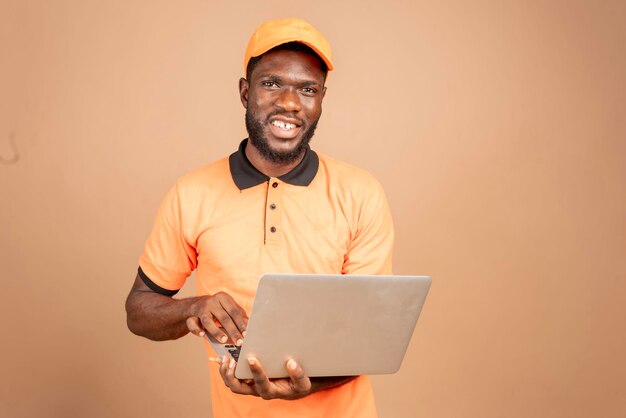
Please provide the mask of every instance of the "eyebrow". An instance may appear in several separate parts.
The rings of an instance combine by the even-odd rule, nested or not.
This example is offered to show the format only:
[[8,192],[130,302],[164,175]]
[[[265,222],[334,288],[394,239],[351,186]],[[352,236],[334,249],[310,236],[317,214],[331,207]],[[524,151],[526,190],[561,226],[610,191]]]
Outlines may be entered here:
[[[284,79],[274,74],[268,73],[264,73],[257,76],[261,80],[267,80],[276,82],[281,83]],[[320,87],[323,85],[316,81],[312,80],[302,80],[295,83],[300,87],[305,87],[316,86]]]

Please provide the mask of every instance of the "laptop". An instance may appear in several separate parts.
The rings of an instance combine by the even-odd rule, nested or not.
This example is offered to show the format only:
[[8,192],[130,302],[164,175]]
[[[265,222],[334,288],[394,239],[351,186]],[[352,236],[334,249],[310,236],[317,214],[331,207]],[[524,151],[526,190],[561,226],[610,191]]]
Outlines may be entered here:
[[[269,274],[265,274],[260,278],[244,341],[241,347],[211,342],[218,355],[228,355],[236,360],[252,356],[258,359],[268,377],[279,378],[288,376],[285,365],[288,358],[295,358],[309,377],[390,374],[399,370],[418,318],[424,304],[432,279],[426,276],[370,275]],[[240,379],[248,379],[253,377],[246,360],[237,363],[235,376]]]

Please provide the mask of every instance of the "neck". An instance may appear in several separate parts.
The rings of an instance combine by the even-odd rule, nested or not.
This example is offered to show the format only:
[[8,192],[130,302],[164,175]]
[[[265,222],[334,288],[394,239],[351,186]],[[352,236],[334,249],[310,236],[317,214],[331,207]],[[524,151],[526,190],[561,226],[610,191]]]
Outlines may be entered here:
[[248,140],[245,149],[245,155],[253,166],[262,173],[270,177],[279,177],[293,170],[302,160],[304,158],[305,152],[293,162],[287,163],[277,163],[269,161],[263,157],[256,147]]

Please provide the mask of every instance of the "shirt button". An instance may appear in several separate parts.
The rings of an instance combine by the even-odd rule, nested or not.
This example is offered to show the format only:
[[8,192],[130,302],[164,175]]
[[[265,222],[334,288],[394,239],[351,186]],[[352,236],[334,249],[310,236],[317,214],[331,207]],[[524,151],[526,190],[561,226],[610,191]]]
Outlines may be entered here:
[[274,233],[275,233],[277,229],[275,228],[277,227],[272,226],[270,229],[271,232]]
[[277,188],[278,187],[278,183],[276,182],[275,181],[272,185],[273,188]]
[[272,203],[270,206],[271,207],[269,208],[273,210],[276,209],[276,205]]

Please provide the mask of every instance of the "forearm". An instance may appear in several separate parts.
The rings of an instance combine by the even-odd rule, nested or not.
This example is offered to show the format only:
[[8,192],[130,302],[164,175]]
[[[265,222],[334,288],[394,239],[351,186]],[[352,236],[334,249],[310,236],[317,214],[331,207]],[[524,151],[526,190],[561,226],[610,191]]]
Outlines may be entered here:
[[310,393],[312,393],[323,390],[328,389],[342,385],[357,378],[359,376],[340,376],[336,377],[314,377],[310,378],[311,382],[311,389]]
[[191,314],[193,304],[200,298],[173,299],[169,297],[152,292],[142,291],[131,292],[126,302],[127,320],[128,328],[135,334],[157,341],[177,339],[187,334],[189,330],[186,324],[186,320]]

